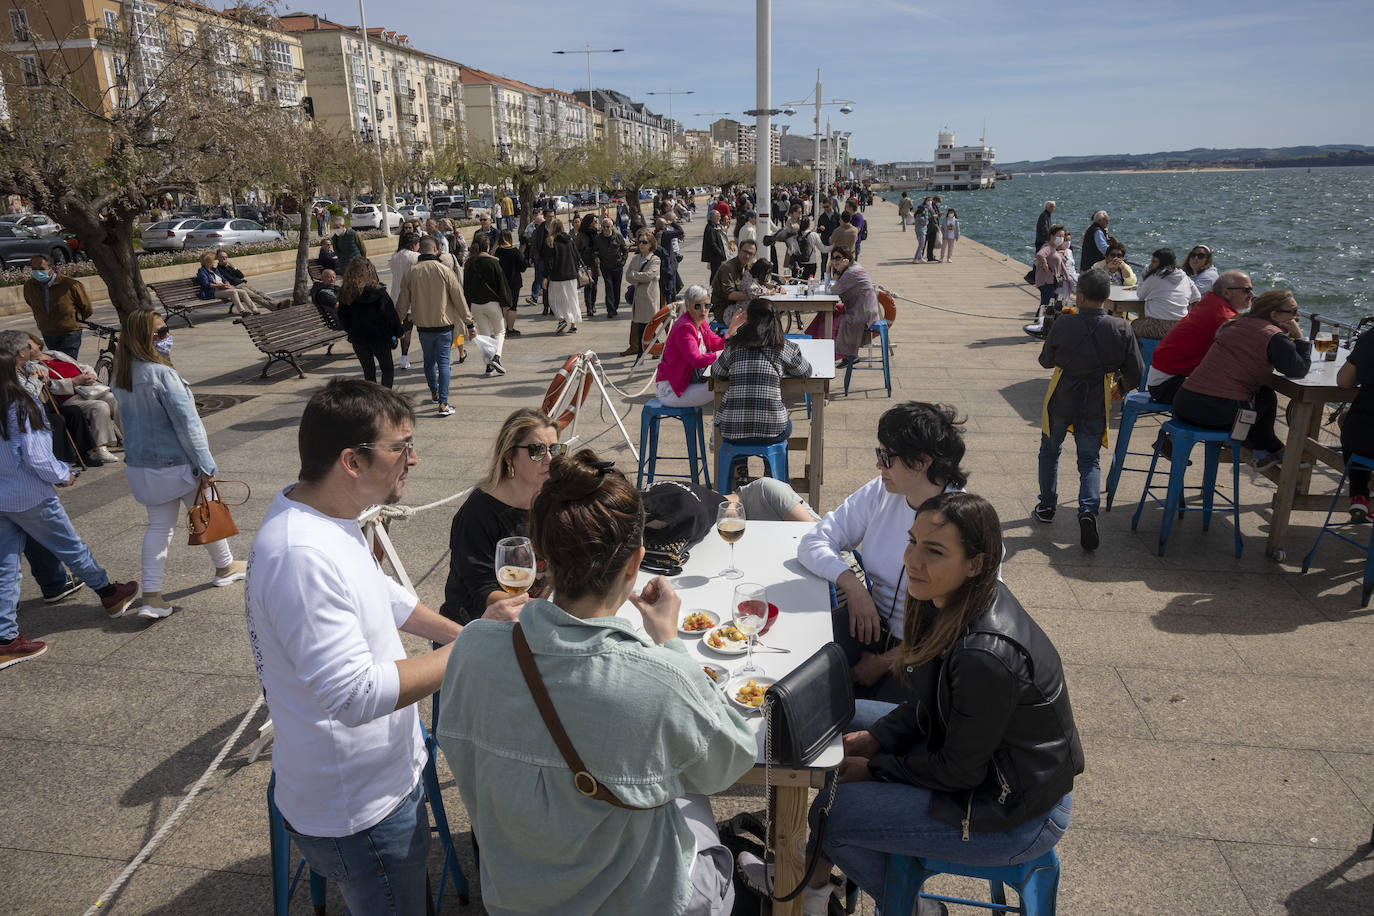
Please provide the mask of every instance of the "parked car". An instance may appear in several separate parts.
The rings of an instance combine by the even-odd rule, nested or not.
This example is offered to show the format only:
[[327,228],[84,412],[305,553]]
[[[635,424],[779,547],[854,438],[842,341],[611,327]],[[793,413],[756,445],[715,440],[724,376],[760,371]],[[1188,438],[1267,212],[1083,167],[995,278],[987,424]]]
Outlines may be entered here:
[[234,209],[234,216],[239,219],[248,220],[263,224],[267,222],[264,211],[260,208],[254,205],[237,205]]
[[[382,209],[380,205],[365,203],[358,203],[351,210],[351,227],[359,230],[378,229],[382,227]],[[394,208],[386,207],[386,218],[388,229],[398,229],[401,223],[401,216]]]
[[422,221],[429,219],[432,215],[432,211],[423,204],[417,203],[403,206],[399,208],[399,212],[404,220],[414,219]]
[[571,211],[574,207],[566,196],[554,196],[552,197],[546,197],[536,200],[534,206],[536,210],[547,209],[551,209],[558,213]]
[[5,267],[15,267],[26,266],[33,255],[44,255],[54,264],[60,264],[71,260],[71,252],[64,240],[56,236],[42,235],[23,226],[12,223],[0,223],[0,256]]
[[184,249],[187,235],[194,229],[201,225],[204,221],[198,218],[176,218],[156,223],[144,230],[141,235],[141,244],[144,251],[179,251]]
[[208,220],[193,229],[185,236],[183,248],[229,247],[244,244],[279,241],[283,240],[282,234],[275,230],[269,229],[254,221],[242,219]]
[[39,213],[35,214],[18,214],[0,217],[0,220],[29,229],[40,235],[55,235],[60,231],[61,226],[45,214]]

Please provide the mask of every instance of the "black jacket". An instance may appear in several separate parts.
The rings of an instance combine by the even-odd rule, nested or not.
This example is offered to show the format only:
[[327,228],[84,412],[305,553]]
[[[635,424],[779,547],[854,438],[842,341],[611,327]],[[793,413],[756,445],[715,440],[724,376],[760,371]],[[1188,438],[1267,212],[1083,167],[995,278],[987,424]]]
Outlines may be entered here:
[[1048,210],[1043,210],[1037,221],[1035,236],[1034,250],[1038,252],[1049,240],[1049,229],[1054,215]]
[[620,270],[624,265],[628,255],[628,245],[618,231],[613,230],[609,236],[598,232],[593,241],[593,248],[595,256],[599,259],[601,269],[614,272]]
[[216,265],[216,271],[229,283],[234,286],[242,285],[246,279],[242,271],[228,264]]
[[1083,749],[1074,723],[1060,659],[1051,641],[1002,584],[991,607],[941,656],[916,670],[908,669],[912,693],[904,703],[870,728],[881,749],[869,762],[870,773],[879,780],[913,784],[931,790],[930,816],[945,823],[980,833],[1004,832],[1048,813],[1072,787],[1074,777],[1084,770]]
[[310,293],[311,301],[316,305],[326,322],[331,328],[342,329],[338,314],[338,287],[318,281],[313,284]]
[[389,347],[392,339],[401,335],[401,324],[393,302],[387,290],[380,286],[367,286],[348,304],[340,304],[338,312],[340,325],[347,332],[347,338],[351,343],[366,344]]
[[464,294],[470,305],[479,303],[496,302],[506,309],[515,309],[513,297],[500,261],[495,256],[479,255],[465,266],[463,277]]
[[572,239],[565,233],[554,238],[554,243],[552,249],[546,245],[539,249],[542,260],[542,278],[551,281],[560,281],[575,280],[577,276],[578,259]]
[[726,236],[723,226],[708,224],[704,233],[702,244],[701,261],[708,263],[721,263],[730,257],[727,249]]
[[500,263],[508,284],[508,288],[513,295],[518,291],[521,285],[521,277],[527,266],[525,259],[517,247],[511,246],[509,247],[498,247],[493,253]]
[[1106,406],[1104,398],[1104,376],[1121,371],[1124,391],[1132,391],[1137,387],[1145,372],[1137,340],[1124,319],[1106,315],[1102,308],[1085,308],[1076,314],[1061,315],[1053,324],[1039,356],[1039,362],[1045,369],[1060,367],[1062,374],[1049,399],[1048,411],[1051,416],[1068,420],[1077,431],[1099,437],[1107,426]]

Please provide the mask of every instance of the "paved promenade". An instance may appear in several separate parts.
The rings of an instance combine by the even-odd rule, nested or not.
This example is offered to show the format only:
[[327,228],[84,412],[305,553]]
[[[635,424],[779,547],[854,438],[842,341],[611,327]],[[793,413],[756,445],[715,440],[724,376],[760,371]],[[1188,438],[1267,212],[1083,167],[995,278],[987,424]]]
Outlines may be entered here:
[[[1308,576],[1298,570],[1321,517],[1295,512],[1286,565],[1263,557],[1271,483],[1242,473],[1244,558],[1232,557],[1230,517],[1218,517],[1207,535],[1193,515],[1176,526],[1166,558],[1155,554],[1160,511],[1147,509],[1138,534],[1129,525],[1143,475],[1127,475],[1114,511],[1101,516],[1102,547],[1092,555],[1080,550],[1071,499],[1077,484],[1071,448],[1061,463],[1061,512],[1052,526],[1034,523],[1039,413],[1049,374],[1036,364],[1039,347],[1021,332],[1037,301],[1020,279],[1026,268],[965,238],[950,264],[910,264],[914,238],[898,228],[895,207],[882,202],[868,209],[871,231],[860,261],[899,297],[891,401],[877,373],[858,373],[848,398],[837,390],[827,411],[825,510],[872,477],[876,419],[898,398],[948,402],[966,414],[970,489],[989,497],[1001,514],[1007,545],[1004,579],[1054,639],[1064,659],[1088,767],[1076,786],[1072,826],[1062,843],[1061,913],[1374,914],[1374,861],[1367,848],[1374,807],[1374,613],[1357,607],[1362,558],[1344,544],[1328,542]],[[177,536],[164,591],[185,609],[162,622],[107,621],[89,590],[49,607],[26,577],[19,617],[24,634],[49,642],[47,656],[0,672],[0,752],[7,783],[0,819],[0,908],[10,914],[83,912],[158,830],[259,695],[245,633],[240,587],[211,589],[209,558]],[[294,478],[296,422],[308,393],[323,379],[360,374],[352,355],[307,358],[304,382],[282,368],[260,381],[261,358],[238,325],[206,309],[193,329],[174,328],[174,360],[199,397],[222,478],[249,482],[253,498],[236,512],[235,554],[243,558],[272,494]],[[264,718],[261,712],[169,836],[105,909],[118,914],[270,913],[265,802],[271,754],[248,765],[245,748]],[[618,385],[637,391],[645,372],[625,384],[627,319],[585,321],[576,337],[554,336],[552,321],[523,306],[522,337],[507,342],[507,377],[487,380],[477,357],[454,369],[454,418],[435,418],[418,368],[397,374],[403,388],[424,402],[415,430],[421,464],[409,474],[405,503],[418,506],[457,493],[481,478],[494,432],[510,409],[538,403],[552,374],[576,348],[595,348]],[[114,577],[136,579],[145,518],[117,465],[89,471],[62,497],[79,530]],[[437,608],[448,568],[449,505],[392,526],[394,540],[423,600]],[[474,905],[461,909],[450,893],[444,913],[482,913],[461,800],[444,772],[446,804],[473,889]],[[584,441],[633,467],[615,426],[590,410],[580,423]],[[703,283],[699,219],[689,224],[684,280]],[[759,807],[760,797],[718,798],[717,814]],[[617,398],[614,405],[637,437],[639,406]],[[269,293],[290,286],[285,273],[251,280]],[[82,356],[93,362],[97,345],[88,337]],[[311,912],[303,892],[292,912]],[[114,320],[107,303],[96,320]]]

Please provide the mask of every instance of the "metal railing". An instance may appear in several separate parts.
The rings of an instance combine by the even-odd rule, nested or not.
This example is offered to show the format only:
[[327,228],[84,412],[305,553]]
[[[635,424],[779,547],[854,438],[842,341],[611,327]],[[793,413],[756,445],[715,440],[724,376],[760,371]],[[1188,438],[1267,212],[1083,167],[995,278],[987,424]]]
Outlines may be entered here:
[[1324,327],[1329,327],[1335,339],[1351,341],[1360,334],[1363,329],[1374,322],[1369,318],[1365,319],[1360,325],[1353,325],[1342,320],[1319,314],[1300,310],[1299,317],[1309,322],[1309,338],[1315,338],[1318,332]]

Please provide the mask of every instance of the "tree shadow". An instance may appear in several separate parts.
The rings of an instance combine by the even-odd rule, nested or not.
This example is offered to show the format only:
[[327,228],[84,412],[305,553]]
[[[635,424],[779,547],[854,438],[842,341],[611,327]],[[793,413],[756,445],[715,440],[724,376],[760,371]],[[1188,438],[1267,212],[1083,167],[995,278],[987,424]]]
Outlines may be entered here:
[[971,341],[965,346],[970,349],[984,347],[1018,346],[1028,343],[1039,343],[1028,336],[1024,334],[1020,336],[1011,336],[996,338],[989,338]]

